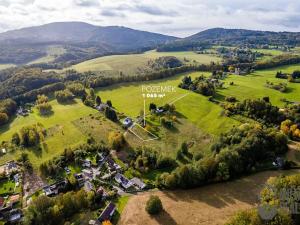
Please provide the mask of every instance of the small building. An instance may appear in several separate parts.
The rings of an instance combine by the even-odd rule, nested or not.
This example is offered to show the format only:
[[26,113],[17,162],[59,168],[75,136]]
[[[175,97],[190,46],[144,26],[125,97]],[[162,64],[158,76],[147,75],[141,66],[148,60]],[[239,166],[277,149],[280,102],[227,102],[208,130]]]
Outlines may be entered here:
[[122,174],[118,173],[117,173],[115,177],[116,182],[120,184],[122,187],[126,189],[130,188],[133,184],[133,183],[124,176]]
[[285,162],[283,158],[279,157],[278,156],[272,164],[274,164],[272,165],[280,169],[283,169],[285,166]]
[[13,205],[19,202],[20,198],[20,195],[18,194],[14,194],[16,195],[11,195],[9,198],[8,203],[11,205]]
[[133,185],[137,187],[137,188],[141,190],[145,188],[146,186],[146,185],[143,181],[138,178],[135,177],[131,179],[130,182],[134,184]]
[[107,160],[107,164],[109,168],[110,172],[117,171],[121,170],[121,166],[116,163],[115,162],[113,159],[109,158]]
[[74,174],[74,177],[78,183],[78,184],[81,188],[84,184],[85,180],[82,174],[80,173],[76,174]]
[[10,175],[12,173],[17,172],[21,169],[20,168],[16,162],[12,160],[12,161],[7,162],[4,167],[4,170],[6,175]]
[[158,114],[160,114],[164,112],[165,111],[163,107],[159,107],[154,111]]
[[45,195],[51,197],[51,196],[55,196],[61,192],[66,188],[67,182],[66,180],[62,180],[64,181],[60,181],[52,184],[48,186],[46,186],[43,188]]
[[116,209],[115,203],[114,205],[111,201],[105,208],[102,212],[99,218],[98,219],[99,222],[104,222],[102,221],[110,220],[114,213],[115,213]]
[[89,223],[89,225],[101,225],[101,223],[97,220],[90,220]]
[[22,216],[23,215],[21,210],[19,209],[12,209],[9,213],[8,222],[9,220],[10,224],[16,223],[21,220]]
[[88,168],[89,168],[93,165],[92,164],[91,160],[87,159],[83,159],[85,160],[82,160],[82,166]]
[[105,111],[107,107],[108,109],[109,106],[107,104],[103,103],[99,104],[101,105],[96,106],[96,109],[99,111]]
[[133,125],[133,121],[130,117],[126,117],[123,121],[123,125],[125,128],[129,128],[130,127]]

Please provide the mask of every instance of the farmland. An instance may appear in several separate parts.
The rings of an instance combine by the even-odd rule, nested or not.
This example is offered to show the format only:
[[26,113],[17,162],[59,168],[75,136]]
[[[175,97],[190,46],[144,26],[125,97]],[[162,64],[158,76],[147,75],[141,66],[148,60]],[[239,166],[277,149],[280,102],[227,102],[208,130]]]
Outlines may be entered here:
[[106,56],[93,59],[85,61],[81,63],[75,65],[66,69],[74,69],[80,72],[91,71],[112,71],[118,75],[120,71],[127,75],[134,75],[138,69],[147,66],[147,62],[151,59],[155,59],[159,57],[168,56],[174,56],[183,61],[187,59],[186,63],[199,63],[208,64],[213,61],[216,62],[220,61],[221,59],[213,55],[207,54],[198,54],[194,52],[157,52],[154,50],[140,54],[118,55]]

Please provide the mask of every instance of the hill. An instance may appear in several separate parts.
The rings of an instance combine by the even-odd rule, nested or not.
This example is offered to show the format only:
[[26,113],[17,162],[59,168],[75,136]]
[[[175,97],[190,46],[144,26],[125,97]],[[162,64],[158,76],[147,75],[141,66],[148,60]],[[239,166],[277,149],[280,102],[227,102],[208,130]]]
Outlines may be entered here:
[[280,32],[260,31],[239,29],[214,28],[212,29],[205,30],[185,38],[172,41],[161,46],[159,48],[160,51],[168,51],[189,50],[194,49],[201,50],[206,47],[210,45],[217,45],[232,46],[247,45],[253,47],[260,47],[265,45],[272,46],[294,46],[300,44],[300,32]]
[[177,38],[155,33],[136,30],[124,27],[114,26],[102,27],[80,22],[57,22],[34,27],[30,27],[6,32],[0,34],[0,64],[8,63],[21,64],[30,62],[46,55],[48,47],[52,45],[60,45],[67,49],[65,53],[56,58],[56,62],[67,62],[77,60],[82,60],[99,56],[115,53],[136,52],[142,49],[152,49],[159,45]]

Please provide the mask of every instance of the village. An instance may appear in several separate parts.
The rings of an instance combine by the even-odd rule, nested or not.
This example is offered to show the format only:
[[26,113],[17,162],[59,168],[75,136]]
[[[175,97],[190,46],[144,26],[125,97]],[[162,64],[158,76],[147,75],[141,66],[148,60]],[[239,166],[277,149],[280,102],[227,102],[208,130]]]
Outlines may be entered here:
[[73,168],[66,166],[62,175],[62,178],[40,188],[32,194],[27,196],[23,195],[22,190],[28,189],[27,184],[23,182],[22,177],[24,172],[18,162],[10,161],[1,166],[0,167],[1,174],[0,189],[0,220],[8,222],[12,224],[18,223],[22,218],[23,214],[22,210],[26,208],[31,202],[35,198],[40,195],[44,195],[50,197],[54,197],[60,194],[68,191],[67,187],[72,177],[76,180],[77,190],[82,189],[88,192],[94,192],[103,204],[104,208],[99,209],[100,216],[89,222],[89,224],[100,224],[104,221],[111,220],[117,210],[117,208],[114,202],[118,197],[146,190],[147,186],[141,179],[134,177],[131,179],[127,178],[123,173],[124,171],[121,165],[116,162],[110,154],[101,153],[97,153],[93,159],[88,158],[83,160],[76,170]]

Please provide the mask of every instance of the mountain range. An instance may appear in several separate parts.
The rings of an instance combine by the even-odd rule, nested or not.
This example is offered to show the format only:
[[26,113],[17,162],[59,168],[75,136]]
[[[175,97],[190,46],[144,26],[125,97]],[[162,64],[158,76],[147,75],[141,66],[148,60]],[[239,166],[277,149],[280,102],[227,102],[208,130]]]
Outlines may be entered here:
[[156,48],[161,51],[167,51],[188,50],[209,45],[265,45],[296,45],[300,43],[300,33],[292,32],[280,32],[258,31],[239,29],[232,29],[216,28],[205,30],[185,38],[181,38],[143,31],[135,30],[130,28],[117,26],[97,26],[82,22],[57,22],[39,26],[24,28],[0,33],[0,63],[25,64],[41,57],[46,56],[49,46],[59,46],[66,51],[56,57],[54,63],[69,63],[73,64],[84,60],[104,55],[115,54],[134,53]]

